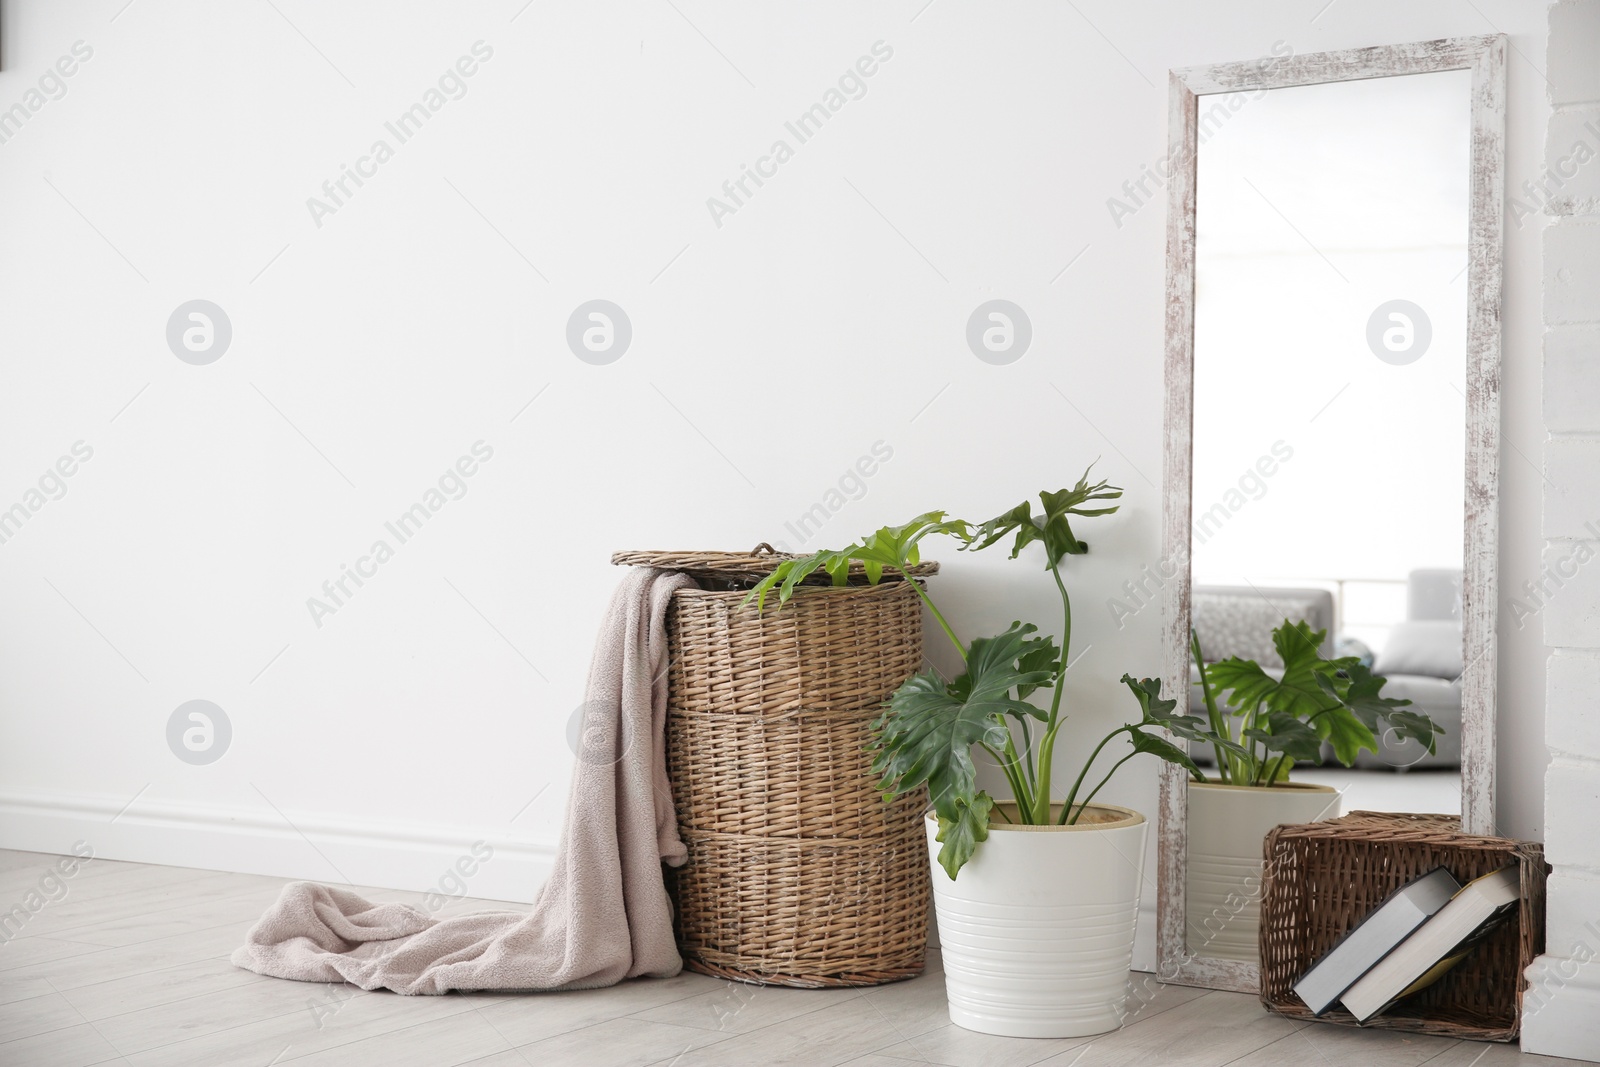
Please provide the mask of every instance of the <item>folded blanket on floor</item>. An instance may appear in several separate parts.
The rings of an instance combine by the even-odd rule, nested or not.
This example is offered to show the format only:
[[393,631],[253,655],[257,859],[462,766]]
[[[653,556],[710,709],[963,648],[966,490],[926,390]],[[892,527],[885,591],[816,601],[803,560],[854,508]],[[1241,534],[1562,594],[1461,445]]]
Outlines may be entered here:
[[665,614],[673,591],[694,584],[686,575],[632,567],[613,597],[597,643],[588,681],[582,755],[575,765],[564,828],[553,871],[528,912],[484,912],[437,920],[403,903],[374,904],[347,890],[304,882],[290,883],[230,958],[235,965],[270,976],[313,982],[346,981],[365,989],[387,988],[402,994],[441,994],[453,990],[543,990],[593,988],[641,975],[667,977],[681,971],[661,864],[681,865],[685,859],[665,768],[664,735],[667,696]]

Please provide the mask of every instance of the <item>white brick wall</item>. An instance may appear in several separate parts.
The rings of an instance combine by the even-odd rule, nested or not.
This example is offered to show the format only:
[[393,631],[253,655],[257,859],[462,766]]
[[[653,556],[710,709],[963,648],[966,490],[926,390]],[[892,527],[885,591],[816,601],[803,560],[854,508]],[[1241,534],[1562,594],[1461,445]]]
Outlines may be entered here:
[[1546,538],[1600,539],[1600,478],[1600,437],[1554,437],[1546,444],[1543,533]]
[[1595,541],[1548,540],[1543,551],[1541,572],[1530,588],[1504,591],[1508,625],[1519,628],[1531,624],[1530,612],[1542,619],[1545,644],[1551,647],[1600,648],[1600,544]]
[[[1546,860],[1559,870],[1582,868],[1586,872],[1600,872],[1600,833],[1596,833],[1595,818],[1600,808],[1600,767],[1592,758],[1562,756],[1555,756],[1546,772],[1545,788],[1548,817],[1545,846]],[[1568,939],[1577,933],[1571,930],[1556,930],[1557,938]]]
[[1557,106],[1600,103],[1600,63],[1596,63],[1595,44],[1600,41],[1600,6],[1588,0],[1563,0],[1550,8],[1547,80],[1552,104]]
[[[1545,322],[1544,413],[1549,438],[1545,449],[1543,589],[1537,596],[1545,643],[1554,650],[1546,663],[1546,744],[1552,756],[1545,778],[1545,849],[1554,870],[1548,885],[1546,953],[1530,967],[1522,1039],[1525,1052],[1600,1060],[1600,837],[1595,824],[1600,815],[1600,544],[1595,543],[1600,525],[1600,61],[1600,0],[1561,0],[1550,8],[1547,74],[1552,111],[1547,130],[1545,172],[1535,189],[1507,190],[1512,201],[1536,198],[1551,221],[1544,233],[1543,265]],[[1508,588],[1509,613],[1525,625],[1535,593]],[[1593,549],[1596,556],[1580,563],[1578,556]]]
[[1576,108],[1554,113],[1550,121],[1546,145],[1546,177],[1531,189],[1525,186],[1509,191],[1509,196],[1528,202],[1550,201],[1548,210],[1563,215],[1592,213],[1600,208],[1600,108]]
[[[1544,415],[1547,430],[1552,433],[1582,432],[1594,429],[1600,407],[1600,328],[1589,326],[1560,326],[1549,329],[1544,338]],[[1600,175],[1600,159],[1595,162],[1596,172]],[[1596,502],[1596,510],[1600,510],[1600,502]]]
[[1546,323],[1551,324],[1600,321],[1600,222],[1568,217],[1556,219],[1546,230],[1544,236],[1544,305]]
[[[1591,757],[1600,752],[1600,652],[1571,649],[1558,649],[1547,662],[1546,707],[1561,709],[1561,714],[1546,716],[1546,743],[1552,753]],[[1592,920],[1600,921],[1600,893],[1591,899]]]
[[1549,955],[1565,958],[1600,958],[1600,914],[1595,903],[1600,897],[1600,875],[1567,868],[1552,873],[1547,886],[1547,921],[1548,931],[1546,949]]

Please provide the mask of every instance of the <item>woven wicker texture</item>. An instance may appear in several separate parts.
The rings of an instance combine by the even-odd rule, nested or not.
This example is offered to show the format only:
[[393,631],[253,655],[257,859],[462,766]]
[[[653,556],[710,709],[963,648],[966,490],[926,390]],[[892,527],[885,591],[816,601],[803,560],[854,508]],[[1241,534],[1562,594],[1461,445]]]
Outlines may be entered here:
[[[1543,950],[1546,865],[1540,844],[1461,834],[1456,816],[1400,815],[1361,811],[1330,822],[1275,827],[1265,838],[1260,933],[1262,1003],[1269,1010],[1289,1017],[1486,1041],[1511,1041],[1518,1035],[1525,968]],[[1361,1025],[1337,1006],[1316,1018],[1292,991],[1293,983],[1395,889],[1441,865],[1462,883],[1510,864],[1520,866],[1522,898],[1516,914],[1438,982]]]
[[780,611],[773,601],[759,614],[753,604],[742,608],[743,594],[684,589],[675,595],[669,614],[671,703],[680,710],[773,712],[803,708],[817,710],[876,708],[919,668],[922,654],[922,624],[919,598],[905,582],[886,582],[880,585],[798,589]]
[[929,909],[928,854],[917,798],[905,797],[890,806],[908,815],[896,835],[855,840],[791,838],[683,830],[690,860],[676,874],[676,897],[680,920],[680,949],[690,970],[743,981],[808,988],[873,985],[914,977],[924,971]]
[[671,875],[682,952],[688,969],[743,981],[806,987],[870,985],[912,977],[923,972],[931,892],[921,793],[883,802],[865,748],[882,703],[922,663],[921,601],[905,580],[832,588],[802,588],[783,609],[742,607],[743,591],[681,590],[668,612],[670,668],[668,770],[688,862]]
[[[920,815],[925,804],[885,802],[875,788],[864,748],[871,738],[870,724],[880,709],[794,710],[775,712],[670,710],[668,725],[668,757],[680,821],[689,821],[696,830],[774,838],[873,841],[899,837],[910,822],[921,833]],[[922,863],[927,862],[925,841],[918,835]]]

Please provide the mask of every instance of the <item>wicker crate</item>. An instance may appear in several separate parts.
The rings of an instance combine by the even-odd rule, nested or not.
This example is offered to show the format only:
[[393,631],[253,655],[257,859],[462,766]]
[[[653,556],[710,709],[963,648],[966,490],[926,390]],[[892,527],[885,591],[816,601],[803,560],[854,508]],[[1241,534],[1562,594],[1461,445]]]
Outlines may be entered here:
[[[1543,951],[1546,866],[1541,844],[1462,834],[1455,816],[1357,812],[1334,821],[1276,827],[1265,838],[1260,931],[1261,1001],[1269,1011],[1295,1018],[1485,1041],[1514,1041],[1519,1031],[1525,967]],[[1520,866],[1522,899],[1515,916],[1435,984],[1361,1025],[1338,1006],[1317,1018],[1291,990],[1294,982],[1393,891],[1437,866],[1444,866],[1462,883],[1512,863]]]
[[667,760],[680,832],[689,854],[685,865],[669,874],[681,951],[690,970],[748,982],[806,987],[871,985],[913,977],[924,970],[931,890],[923,817],[926,795],[909,795],[884,803],[865,748],[882,703],[922,662],[921,600],[901,575],[870,586],[860,574],[846,587],[803,586],[780,611],[773,595],[764,614],[741,604],[747,589],[784,557],[774,554],[624,553],[612,561],[686,571],[702,586],[677,592],[668,611],[669,685]]

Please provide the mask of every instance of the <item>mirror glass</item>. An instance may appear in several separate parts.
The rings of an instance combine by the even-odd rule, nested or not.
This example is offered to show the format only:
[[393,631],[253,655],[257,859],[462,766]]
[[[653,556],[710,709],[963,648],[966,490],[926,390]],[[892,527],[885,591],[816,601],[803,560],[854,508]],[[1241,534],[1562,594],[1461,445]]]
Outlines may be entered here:
[[1350,769],[1331,759],[1298,761],[1290,780],[1331,784],[1343,792],[1342,809],[1459,812],[1462,647],[1460,597],[1464,536],[1464,464],[1471,73],[1463,70],[1200,97],[1197,165],[1191,562],[1193,622],[1206,660],[1254,659],[1270,672],[1283,667],[1269,631],[1287,618],[1326,632],[1322,657],[1356,656],[1388,679],[1382,695],[1410,700],[1444,730],[1434,754],[1389,732]]

